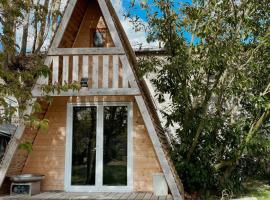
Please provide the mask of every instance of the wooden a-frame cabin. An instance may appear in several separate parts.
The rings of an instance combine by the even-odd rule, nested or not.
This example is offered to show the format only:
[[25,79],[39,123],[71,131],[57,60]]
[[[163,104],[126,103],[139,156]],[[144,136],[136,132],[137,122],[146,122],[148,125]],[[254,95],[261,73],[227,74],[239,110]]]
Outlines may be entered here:
[[[49,120],[49,130],[33,130],[23,124],[18,127],[6,151],[0,167],[0,183],[3,189],[5,185],[4,178],[14,174],[31,173],[45,174],[45,178],[42,182],[41,191],[90,192],[153,192],[153,174],[163,174],[173,199],[182,200],[181,189],[181,184],[168,154],[168,140],[160,123],[153,100],[144,81],[138,77],[136,58],[114,9],[109,0],[68,0],[64,15],[51,43],[45,63],[53,71],[50,78],[40,78],[33,90],[33,94],[38,102],[43,93],[40,88],[42,84],[64,84],[76,81],[81,83],[82,87],[79,91],[70,91],[51,94],[53,101],[51,105],[41,102],[45,112],[37,114],[40,119],[45,118]],[[19,142],[30,141],[33,145],[33,151],[29,154],[17,148]],[[27,111],[31,113],[31,108]]]

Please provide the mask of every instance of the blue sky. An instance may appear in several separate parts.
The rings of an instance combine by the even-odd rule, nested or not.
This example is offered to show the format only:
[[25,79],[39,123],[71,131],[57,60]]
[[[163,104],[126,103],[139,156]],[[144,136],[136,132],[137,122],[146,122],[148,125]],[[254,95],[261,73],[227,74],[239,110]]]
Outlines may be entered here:
[[[157,47],[159,42],[148,44],[146,41],[146,36],[147,34],[143,32],[136,32],[133,30],[133,26],[128,20],[123,17],[124,12],[130,7],[130,0],[111,0],[117,13],[128,36],[132,46],[134,47],[138,47],[142,44],[143,47]],[[147,24],[145,15],[145,11],[142,9],[140,9],[140,4],[141,0],[135,0],[135,5],[133,9],[133,14],[137,15]],[[192,0],[175,0],[175,10],[179,7],[181,3],[187,3],[192,4]],[[185,32],[184,35],[187,40],[190,40],[190,36],[189,34]],[[152,5],[153,1],[154,0],[146,0],[148,4]]]

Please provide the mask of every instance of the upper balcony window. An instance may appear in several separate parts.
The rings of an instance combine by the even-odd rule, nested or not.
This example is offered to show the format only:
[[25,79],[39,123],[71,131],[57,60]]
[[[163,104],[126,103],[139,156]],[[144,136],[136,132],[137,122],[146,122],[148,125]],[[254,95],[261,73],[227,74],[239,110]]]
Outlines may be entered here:
[[109,34],[109,33],[107,28],[97,28],[95,29],[91,29],[90,31],[90,35],[91,39],[90,42],[91,42],[90,46],[95,47],[108,47],[109,42],[110,44],[109,37],[110,39]]

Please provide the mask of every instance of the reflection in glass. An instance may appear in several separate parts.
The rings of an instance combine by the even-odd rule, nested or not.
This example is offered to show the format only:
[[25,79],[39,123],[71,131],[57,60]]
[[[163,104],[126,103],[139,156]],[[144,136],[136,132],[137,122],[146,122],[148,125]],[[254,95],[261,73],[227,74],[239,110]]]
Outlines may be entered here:
[[104,148],[103,153],[104,151],[103,164],[103,185],[116,186],[122,186],[127,185],[127,106],[104,106]]
[[96,152],[95,153],[96,145],[96,121],[97,111],[96,107],[73,107],[73,124],[72,159],[72,176],[71,181],[72,185],[95,185],[95,174]]
[[96,30],[98,31],[94,32],[93,41],[94,47],[105,47],[105,44],[104,33],[100,32],[102,31]]

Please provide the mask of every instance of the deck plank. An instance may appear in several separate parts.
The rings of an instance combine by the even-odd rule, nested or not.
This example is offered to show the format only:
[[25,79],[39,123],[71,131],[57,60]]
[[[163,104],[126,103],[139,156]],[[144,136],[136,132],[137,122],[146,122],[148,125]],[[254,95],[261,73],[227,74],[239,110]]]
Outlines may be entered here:
[[112,194],[112,192],[106,192],[104,193],[99,193],[101,194],[99,199],[103,199],[101,200],[108,199],[106,198]]
[[[55,198],[56,194],[56,192],[50,192],[46,193],[46,195],[41,199],[48,199]],[[35,198],[37,197],[33,196],[33,198]],[[39,199],[39,197],[37,198],[38,199]]]
[[56,192],[54,196],[49,196],[48,195],[49,199],[61,199],[59,200],[64,199],[65,199],[65,193],[63,192],[57,192],[57,194]]
[[136,198],[138,195],[138,193],[133,193],[127,198],[132,200],[136,199]]
[[154,195],[152,195],[151,200],[158,200],[158,196]]
[[168,195],[166,199],[167,200],[173,200],[173,199],[172,195]]
[[130,193],[124,193],[123,196],[122,196],[118,199],[128,199],[128,197],[132,194]]
[[109,194],[110,196],[112,192],[104,192],[106,193],[101,193],[101,198],[99,199],[106,199],[107,196],[108,198]]
[[100,199],[101,195],[101,193],[91,193],[89,200],[90,199]]
[[115,193],[111,192],[113,193],[111,193],[103,199],[108,199],[113,200],[114,198],[113,197],[117,194]]
[[4,196],[0,196],[0,200],[46,200],[44,199],[53,200],[73,200],[77,199],[98,200],[173,200],[172,195],[162,196],[159,197],[150,192],[142,192],[120,193],[107,192],[101,193],[78,193],[56,192],[43,192],[43,193],[32,196],[24,195]]
[[124,193],[117,193],[114,197],[115,200],[119,200],[121,197],[122,195],[123,197]]
[[[96,193],[94,197],[96,198],[94,199],[100,200],[104,199],[104,197],[108,196],[109,193]],[[92,198],[93,198],[93,197],[92,196]]]
[[138,193],[137,197],[134,199],[138,200],[142,200],[146,194],[145,192],[140,192],[142,193]]
[[158,200],[166,200],[166,197],[168,196],[160,196],[159,195]]
[[153,194],[154,193],[148,193],[150,192],[146,193],[146,194],[143,199],[146,200],[150,200]]

